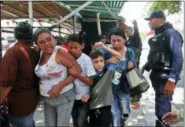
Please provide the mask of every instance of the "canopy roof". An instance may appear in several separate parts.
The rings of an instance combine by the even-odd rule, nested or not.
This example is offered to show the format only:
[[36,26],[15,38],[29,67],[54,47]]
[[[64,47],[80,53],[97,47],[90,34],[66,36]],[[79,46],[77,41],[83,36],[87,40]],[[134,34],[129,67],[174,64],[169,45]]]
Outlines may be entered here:
[[[41,2],[33,1],[33,17],[38,19],[41,18],[58,18],[63,17],[67,15],[72,11],[76,9],[86,2],[88,1],[64,1],[60,2],[56,1]],[[115,19],[115,17],[113,15],[117,16],[119,13],[124,3],[124,1],[117,1],[113,0],[115,1],[95,1],[91,4],[88,6],[84,8],[79,12],[83,18],[96,18],[96,13],[100,13],[100,18],[105,19]],[[2,3],[1,10],[1,19],[14,19],[29,18],[28,5],[28,1],[24,2],[25,1],[13,1],[5,1]]]
[[[117,16],[122,8],[122,7],[124,3],[124,1],[123,0],[121,1],[117,1],[113,0],[115,1],[95,1],[91,4],[80,11],[80,15],[81,14],[83,18],[96,18],[96,13],[100,13],[100,18],[103,19],[115,19],[115,17],[113,15]],[[64,4],[69,6],[74,10],[79,7],[87,1],[64,1],[61,3],[65,3]],[[108,7],[109,9],[109,10],[107,9]],[[111,13],[112,11],[112,15]]]
[[[37,1],[33,2],[33,17],[36,18],[54,18],[62,16],[62,17],[68,14],[69,12],[70,11],[63,7],[62,7],[56,2],[35,2]],[[28,2],[22,2],[24,1],[18,2],[11,2],[13,1],[6,2],[4,1],[1,7],[1,19],[14,19],[29,18],[28,6]]]

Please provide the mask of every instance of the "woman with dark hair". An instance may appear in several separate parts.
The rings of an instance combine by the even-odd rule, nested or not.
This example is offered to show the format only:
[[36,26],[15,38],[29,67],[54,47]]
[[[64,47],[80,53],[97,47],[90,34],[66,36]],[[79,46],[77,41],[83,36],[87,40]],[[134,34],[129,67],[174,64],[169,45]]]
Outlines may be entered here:
[[106,51],[101,49],[102,52],[104,53],[105,59],[109,59],[112,58],[112,61],[115,61],[115,63],[109,63],[108,68],[109,71],[113,71],[114,72],[113,81],[112,79],[113,95],[113,99],[114,101],[112,106],[113,120],[113,126],[115,126],[120,127],[128,117],[131,109],[130,108],[130,92],[128,84],[126,80],[126,76],[125,75],[128,70],[131,69],[136,66],[135,59],[135,55],[132,49],[128,48],[125,46],[126,38],[125,33],[119,28],[115,28],[111,30],[110,34],[111,44],[111,48],[115,50],[121,54],[121,61],[120,59],[117,63],[117,58],[113,58],[111,54],[110,53]]
[[[40,86],[40,93],[44,102],[44,110],[45,122],[45,126],[69,126],[69,122],[73,105],[74,103],[74,87],[73,85],[74,77],[80,73],[80,70],[74,59],[60,46],[56,46],[55,44],[55,40],[53,36],[49,30],[42,28],[38,29],[34,32],[34,40],[38,46],[41,50],[40,59],[35,69],[35,72],[38,77],[40,77],[39,88]],[[73,78],[71,75],[73,75],[74,76]],[[71,74],[70,76],[68,72]]]

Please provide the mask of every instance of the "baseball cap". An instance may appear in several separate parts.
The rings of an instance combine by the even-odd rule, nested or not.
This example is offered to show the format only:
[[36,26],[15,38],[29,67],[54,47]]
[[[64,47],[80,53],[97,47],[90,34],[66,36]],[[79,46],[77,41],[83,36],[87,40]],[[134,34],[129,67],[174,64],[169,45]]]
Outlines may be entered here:
[[164,11],[157,10],[159,11],[155,11],[147,18],[144,19],[147,20],[151,20],[153,18],[157,18],[166,20],[166,18],[163,12]]

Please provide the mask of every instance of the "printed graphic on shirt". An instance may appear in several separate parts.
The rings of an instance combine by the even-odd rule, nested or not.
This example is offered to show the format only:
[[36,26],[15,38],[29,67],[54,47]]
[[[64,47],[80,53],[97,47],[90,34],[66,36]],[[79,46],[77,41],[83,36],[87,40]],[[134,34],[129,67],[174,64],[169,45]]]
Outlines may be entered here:
[[112,81],[113,84],[118,85],[120,83],[120,79],[122,75],[123,69],[122,71],[121,64],[118,64],[118,65],[115,70],[114,75],[114,77]]
[[[50,58],[46,64],[42,65],[37,64],[36,69],[35,67],[35,72],[36,74],[40,79],[39,85],[40,89],[40,93],[42,96],[49,97],[50,95],[50,91],[57,85],[61,82],[63,81],[67,78],[68,74],[67,69],[63,64],[57,64],[55,60],[58,49],[60,49],[61,48],[57,46],[54,51]],[[63,88],[60,93],[63,93],[67,91],[73,87],[73,85],[71,82],[70,84]],[[42,56],[42,53],[41,54]]]

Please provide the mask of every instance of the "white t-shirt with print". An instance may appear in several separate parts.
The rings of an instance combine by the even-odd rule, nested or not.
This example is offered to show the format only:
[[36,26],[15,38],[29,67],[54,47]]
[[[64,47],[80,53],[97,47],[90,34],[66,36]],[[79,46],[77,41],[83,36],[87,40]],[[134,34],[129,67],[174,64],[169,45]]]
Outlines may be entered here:
[[[82,53],[80,57],[76,60],[79,65],[80,65],[82,73],[81,71],[81,75],[86,77],[90,77],[96,74],[95,69],[94,69],[92,61],[90,57],[83,53]],[[82,99],[82,97],[83,97],[88,94],[89,94],[90,90],[90,86],[84,83],[77,79],[74,81],[76,96],[75,94],[75,99],[78,100]]]

